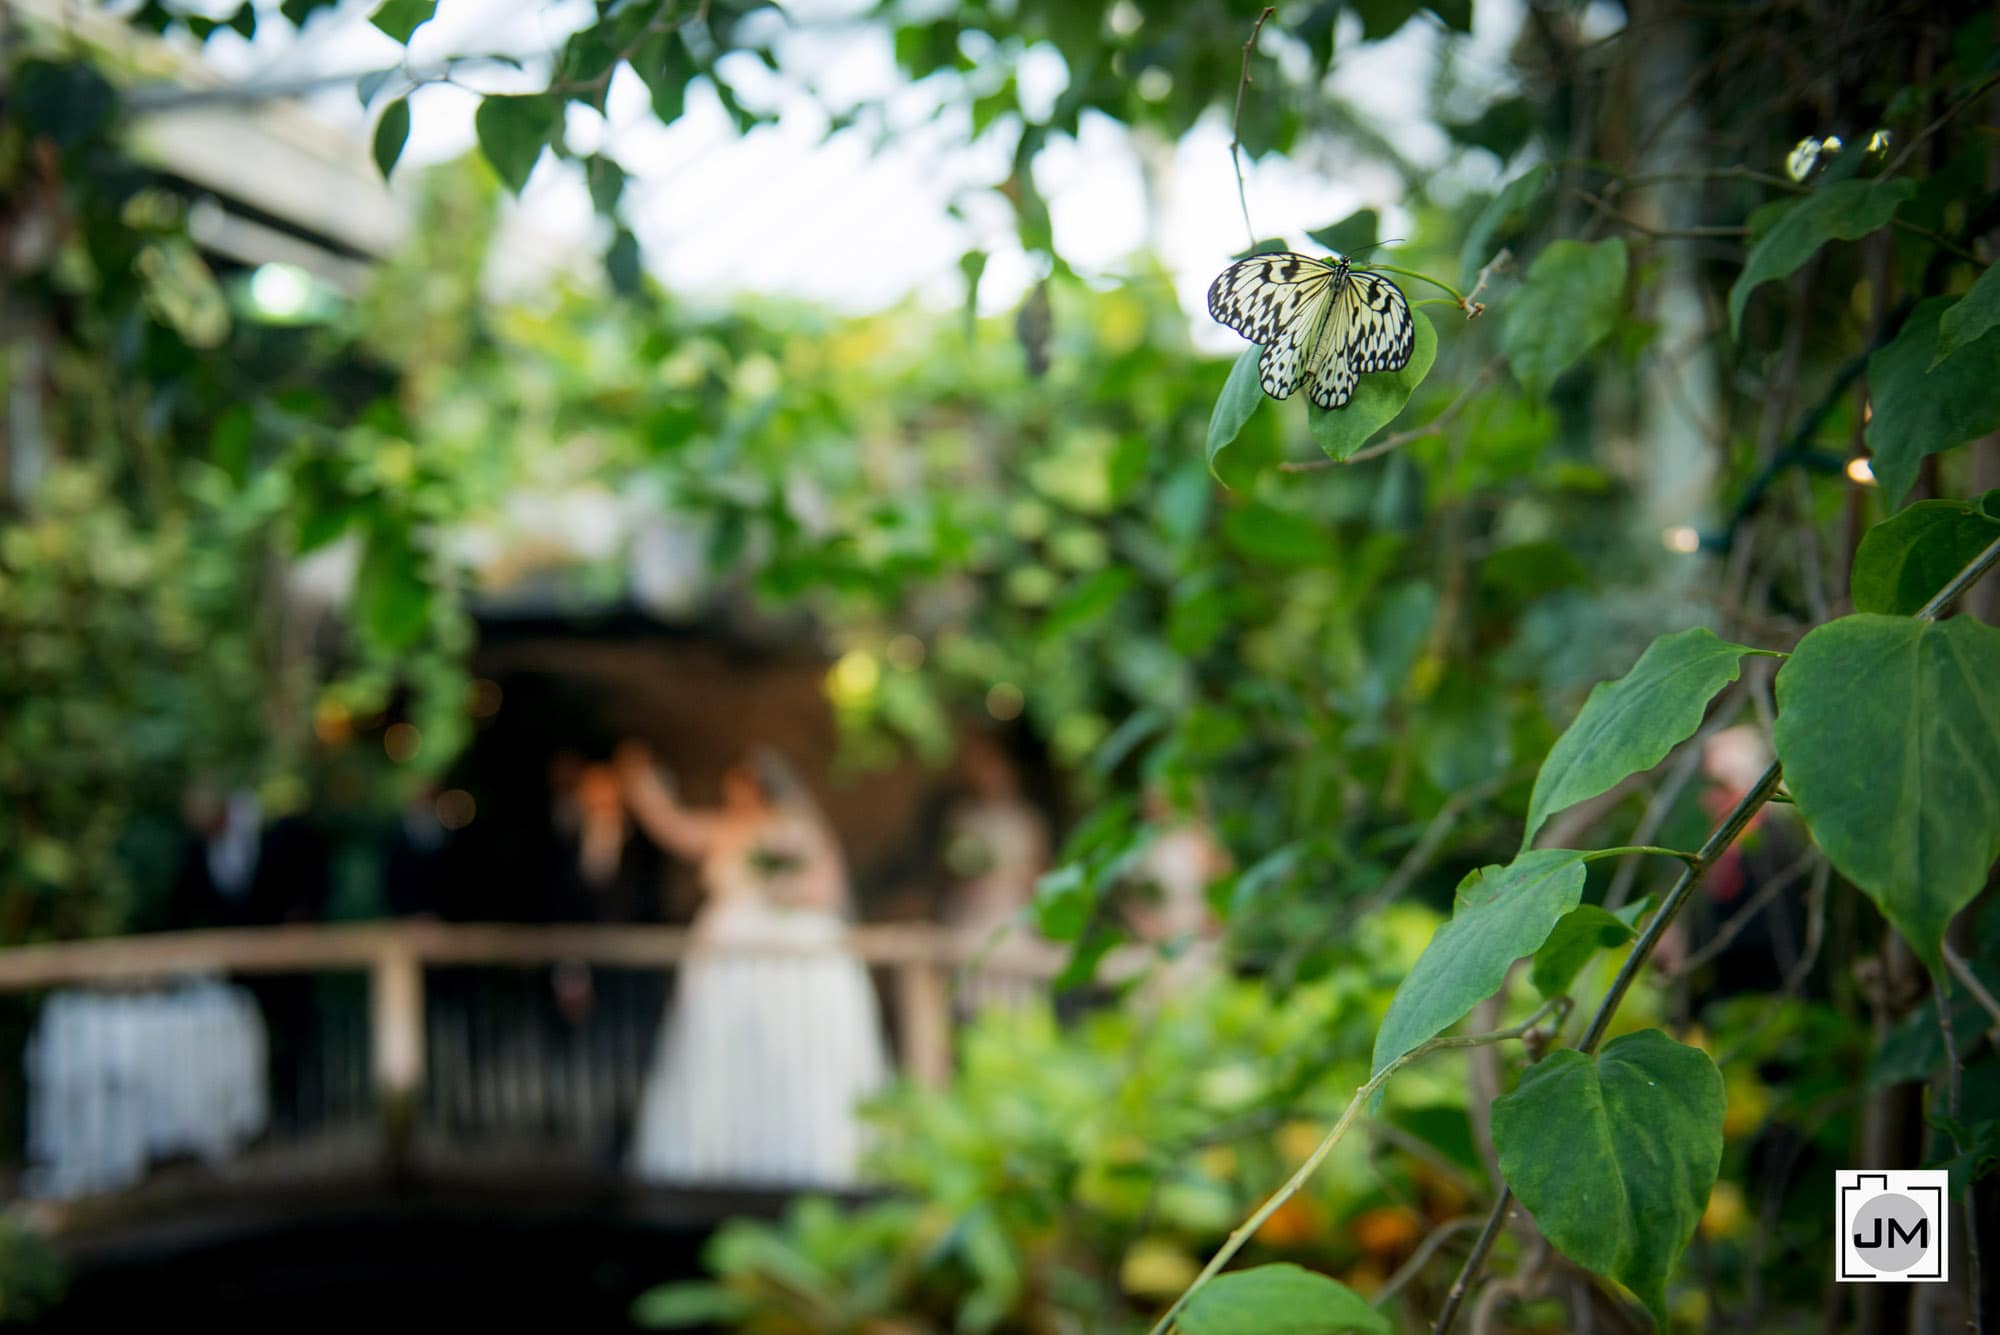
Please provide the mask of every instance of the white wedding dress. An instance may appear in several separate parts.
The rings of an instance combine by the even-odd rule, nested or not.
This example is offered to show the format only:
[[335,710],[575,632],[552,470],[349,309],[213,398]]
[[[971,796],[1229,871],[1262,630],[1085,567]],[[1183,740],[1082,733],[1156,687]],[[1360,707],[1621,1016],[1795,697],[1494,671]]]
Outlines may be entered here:
[[[692,953],[682,966],[639,1106],[632,1156],[633,1171],[647,1180],[838,1188],[855,1183],[865,1136],[855,1106],[880,1089],[888,1073],[877,1000],[867,969],[845,947],[846,922],[831,908],[787,906],[805,876],[842,876],[830,836],[809,820],[781,815],[769,821],[752,844],[710,854],[701,867],[709,898],[695,920]],[[757,865],[774,854],[796,858],[800,871],[772,871]],[[844,885],[819,902],[844,902]]]

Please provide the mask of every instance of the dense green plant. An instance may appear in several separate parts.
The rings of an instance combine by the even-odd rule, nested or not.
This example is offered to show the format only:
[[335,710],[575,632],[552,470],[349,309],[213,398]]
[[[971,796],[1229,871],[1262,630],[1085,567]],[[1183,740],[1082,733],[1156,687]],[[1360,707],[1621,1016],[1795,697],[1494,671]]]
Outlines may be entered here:
[[[951,709],[1020,707],[1066,762],[1091,809],[1036,905],[1043,931],[1076,944],[1075,982],[1120,938],[1112,896],[1154,827],[1139,815],[1148,788],[1207,811],[1240,868],[1211,888],[1238,960],[1279,995],[1373,975],[1368,926],[1412,897],[1452,911],[1381,1011],[1365,1073],[1344,1030],[1297,1054],[1360,1088],[1337,1129],[1440,1101],[1432,1045],[1506,1034],[1471,1057],[1473,1152],[1505,1181],[1474,1240],[1441,1230],[1419,1260],[1462,1284],[1405,1287],[1445,1327],[1465,1300],[1623,1321],[1769,1329],[1819,1307],[1827,1268],[1826,1170],[1870,1162],[1951,1164],[1967,1198],[1993,1190],[1996,1078],[1984,895],[2000,840],[2000,631],[1956,609],[2000,535],[1994,464],[2000,403],[1991,148],[1977,128],[1997,82],[1990,13],[1964,5],[1646,14],[1531,6],[1502,79],[1464,63],[1470,5],[1360,4],[1360,41],[1424,25],[1439,48],[1430,95],[1446,158],[1414,165],[1327,81],[1339,6],[1136,2],[878,9],[903,68],[1016,151],[1002,191],[1050,278],[1011,328],[904,312],[846,326],[775,307],[705,320],[642,281],[616,161],[570,150],[565,107],[595,104],[625,64],[669,121],[704,82],[747,127],[761,117],[729,84],[732,53],[783,61],[773,14],[725,4],[606,4],[546,62],[547,91],[485,98],[475,123],[490,171],[515,191],[546,157],[577,161],[614,226],[606,272],[629,302],[572,292],[535,314],[476,308],[464,231],[387,280],[291,374],[247,373],[172,211],[117,165],[118,98],[60,39],[12,60],[6,179],[75,226],[20,298],[58,316],[79,417],[59,434],[149,548],[198,507],[185,455],[207,451],[242,496],[288,481],[258,532],[281,556],[348,533],[364,548],[349,664],[369,692],[436,673],[428,697],[449,701],[464,578],[431,545],[520,479],[575,479],[524,439],[590,443],[591,476],[654,490],[662,511],[707,533],[711,568],[768,601],[814,608],[841,658],[828,684],[863,762],[892,744],[941,750]],[[1398,181],[1408,243],[1377,259],[1442,280],[1411,367],[1335,414],[1264,403],[1244,370],[1196,359],[1164,279],[1139,264],[1108,292],[1070,275],[1036,184],[1036,160],[1090,112],[1163,137],[1222,113],[1249,154],[1347,152]],[[1007,1110],[968,1060],[968,1086],[907,1124],[940,1153],[895,1178],[930,1204],[879,1208],[854,1246],[813,1206],[790,1233],[831,1249],[797,1322],[1013,1317],[998,1253],[1021,1275],[1037,1266],[1035,1208],[1055,1211],[1085,1314],[1168,1294],[1118,1286],[1129,1214],[1059,1209],[1074,1148],[1035,1153],[1026,1183],[992,1157]],[[1655,992],[1631,990],[1692,905],[1711,944],[1753,917],[1700,893],[1738,847],[1803,853],[1778,902],[1796,905],[1805,939],[1746,996],[1715,996],[1699,949]],[[1196,1335],[1263,1323],[1259,1305],[1343,1304],[1332,1278],[1261,1266],[1203,1284],[1159,1322]],[[1703,740],[1739,715],[1768,722],[1777,765],[1705,813],[1692,780]],[[472,60],[368,76],[378,163],[396,171],[416,81],[477,78]],[[41,870],[119,775],[80,775],[25,828]],[[1016,64],[1053,47],[1068,81],[1050,109],[1023,103]],[[882,1261],[975,1235],[984,1260],[905,1270]],[[1368,210],[1311,234],[1350,252],[1381,238]],[[1273,1116],[1331,1112],[1323,1091],[1265,1086]],[[434,6],[394,0],[375,23],[405,42]],[[1921,1088],[1925,1127],[1899,1142],[1882,1131]],[[202,33],[212,20],[156,3],[139,20]],[[735,1276],[769,1269],[759,1243],[716,1257]],[[358,396],[324,391],[359,364],[380,381]],[[1283,1172],[1268,1159],[1234,1188],[1256,1196]],[[1492,1254],[1520,1258],[1514,1275],[1478,1286]],[[1703,1265],[1678,1264],[1706,1207]],[[1148,1136],[1138,1176],[1170,1179]],[[873,123],[865,105],[835,108],[836,126]],[[482,218],[478,181],[446,189]],[[1380,1281],[1304,1255],[1364,1291]],[[89,607],[133,599],[83,585]]]

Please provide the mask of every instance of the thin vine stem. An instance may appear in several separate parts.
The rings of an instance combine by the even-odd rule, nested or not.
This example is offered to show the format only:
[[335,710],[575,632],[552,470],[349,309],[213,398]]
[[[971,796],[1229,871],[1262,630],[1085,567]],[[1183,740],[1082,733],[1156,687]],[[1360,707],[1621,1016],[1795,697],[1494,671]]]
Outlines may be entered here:
[[1240,121],[1246,91],[1250,83],[1250,63],[1254,49],[1262,28],[1275,12],[1275,7],[1265,6],[1257,17],[1250,35],[1242,50],[1242,60],[1231,125],[1232,134],[1230,152],[1242,215],[1250,248],[1255,250],[1258,240],[1247,204],[1247,193],[1241,159]]
[[1586,852],[1581,860],[1587,863],[1610,858],[1632,855],[1652,855],[1674,858],[1690,865],[1695,865],[1701,855],[1695,852],[1654,845],[1627,845]]
[[1447,282],[1421,272],[1396,266],[1380,264],[1367,265],[1368,271],[1393,273],[1427,282],[1449,293],[1459,306],[1463,309],[1468,301],[1465,294],[1458,288]]
[[1357,1089],[1339,1118],[1290,1178],[1232,1233],[1190,1285],[1152,1327],[1150,1335],[1166,1335],[1197,1292],[1227,1264],[1283,1204],[1305,1184],[1352,1125],[1375,1092],[1402,1067],[1437,1050],[1478,1047],[1527,1036],[1551,1011],[1558,1012],[1558,1023],[1572,1005],[1568,997],[1560,996],[1548,999],[1524,1020],[1513,1026],[1477,1035],[1434,1037],[1391,1062]]

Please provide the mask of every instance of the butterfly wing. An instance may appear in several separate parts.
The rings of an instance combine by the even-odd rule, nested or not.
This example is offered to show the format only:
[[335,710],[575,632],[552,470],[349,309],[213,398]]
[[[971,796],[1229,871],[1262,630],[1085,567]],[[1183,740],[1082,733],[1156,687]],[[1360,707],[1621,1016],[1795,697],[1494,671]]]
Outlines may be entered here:
[[1361,373],[1400,370],[1408,364],[1414,345],[1414,325],[1406,297],[1392,282],[1376,274],[1358,270],[1350,274],[1334,298],[1326,334],[1314,348],[1306,377],[1312,402],[1330,411],[1347,405]]
[[1350,298],[1343,310],[1348,358],[1357,372],[1366,373],[1401,370],[1408,364],[1414,348],[1414,322],[1407,298],[1395,284],[1379,274],[1363,271],[1350,273],[1347,294]]
[[1307,363],[1318,350],[1335,290],[1336,268],[1309,257],[1287,252],[1255,256],[1232,265],[1212,283],[1208,296],[1209,310],[1214,319],[1263,347],[1259,365],[1261,386],[1271,397],[1283,399],[1295,392],[1306,374]]

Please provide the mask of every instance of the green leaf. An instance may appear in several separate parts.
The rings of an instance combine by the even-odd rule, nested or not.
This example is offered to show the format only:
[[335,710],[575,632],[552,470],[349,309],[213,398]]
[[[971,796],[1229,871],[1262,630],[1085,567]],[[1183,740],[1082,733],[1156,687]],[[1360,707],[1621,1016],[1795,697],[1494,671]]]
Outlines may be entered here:
[[1300,515],[1254,501],[1232,509],[1223,520],[1223,534],[1233,547],[1247,557],[1278,566],[1309,566],[1330,564],[1336,551],[1332,538],[1319,523]]
[[1345,256],[1351,256],[1357,252],[1375,245],[1379,238],[1379,215],[1374,208],[1364,208],[1339,221],[1306,233],[1311,240],[1330,251]]
[[1542,396],[1559,376],[1611,333],[1622,307],[1628,263],[1626,244],[1617,237],[1591,244],[1570,240],[1557,241],[1544,248],[1530,267],[1521,289],[1506,301],[1500,344],[1518,380],[1530,395]]
[[1488,866],[1470,874],[1460,887],[1452,920],[1441,926],[1398,989],[1376,1037],[1370,1073],[1377,1074],[1401,1056],[1449,1028],[1502,985],[1513,962],[1539,949],[1561,918],[1578,905],[1585,879],[1582,852],[1549,848],[1525,852],[1505,866]]
[[378,525],[371,534],[354,583],[354,611],[359,622],[379,645],[387,649],[408,649],[422,637],[429,623],[431,592],[420,571],[420,558],[406,528],[387,522]]
[[1742,314],[1751,293],[1763,283],[1784,278],[1802,266],[1830,240],[1858,240],[1889,224],[1897,209],[1915,194],[1915,184],[1905,177],[1886,180],[1845,180],[1822,187],[1792,205],[1752,248],[1728,298],[1732,336],[1739,335]]
[[1238,357],[1213,408],[1207,436],[1206,455],[1212,472],[1215,468],[1217,457],[1239,434],[1264,398],[1259,378],[1258,363],[1262,348],[1253,344]]
[[525,185],[543,150],[562,125],[562,105],[559,99],[545,95],[489,96],[482,101],[474,119],[480,149],[510,190],[517,195]]
[[1422,6],[1419,0],[1351,0],[1350,8],[1361,18],[1363,25],[1362,40],[1373,41],[1395,34]]
[[1425,7],[1431,10],[1447,27],[1455,32],[1469,34],[1472,30],[1473,6],[1472,0],[1432,0]]
[[1635,924],[1647,905],[1641,900],[1614,913],[1596,905],[1580,904],[1559,920],[1542,946],[1535,953],[1530,981],[1544,997],[1552,997],[1567,991],[1580,971],[1599,950],[1613,948],[1635,937]]
[[1965,565],[2000,534],[2000,491],[1989,493],[1979,505],[1964,500],[1944,499],[1918,502],[1869,529],[1855,555],[1851,578],[1851,592],[1854,611],[1903,615],[1915,613]]
[[1055,602],[1041,625],[1039,633],[1045,639],[1053,639],[1069,634],[1102,618],[1137,582],[1137,577],[1128,567],[1109,566],[1094,573],[1073,587]]
[[1796,808],[1836,868],[1869,895],[1928,965],[1938,968],[1942,935],[1951,918],[1982,889],[2000,848],[2000,631],[1963,616],[1941,623],[1858,613],[1821,626],[1804,637],[1776,678],[1779,713],[1774,738]]
[[630,1316],[636,1325],[649,1328],[668,1329],[695,1327],[707,1328],[739,1322],[754,1311],[754,1304],[749,1298],[719,1284],[704,1282],[682,1282],[655,1287],[642,1294],[634,1301]]
[[415,29],[431,19],[436,10],[436,0],[385,0],[370,17],[373,25],[400,44],[407,45]]
[[373,138],[373,158],[385,181],[393,170],[406,144],[410,127],[410,112],[407,100],[398,98],[387,106],[379,119]]
[[1932,366],[1964,347],[1978,340],[2000,323],[2000,265],[1991,265],[1984,271],[1965,295],[1957,300],[1941,317],[1939,344]]
[[16,70],[12,101],[23,126],[66,150],[91,139],[108,124],[116,108],[116,94],[110,84],[91,65],[80,62],[55,63],[37,59],[25,60]]
[[1631,1289],[1665,1328],[1665,1285],[1700,1219],[1719,1168],[1723,1146],[1724,1089],[1721,1074],[1707,1055],[1650,1028],[1609,1042],[1595,1060],[1571,1048],[1554,1052],[1525,1072],[1517,1088],[1492,1106],[1492,1129],[1503,1175],[1546,1236],[1572,1260]]
[[627,180],[627,173],[614,159],[600,155],[591,155],[585,162],[586,179],[595,212],[608,217],[612,215],[622,197]]
[[1900,501],[1915,481],[1921,459],[2000,429],[2000,328],[1993,328],[1939,362],[1937,356],[1941,315],[1952,305],[1949,297],[1927,299],[1914,309],[1893,341],[1870,356],[1867,372],[1873,411],[1866,428],[1872,467],[1884,497],[1892,504]]
[[1498,242],[1515,235],[1526,222],[1553,178],[1553,169],[1546,165],[1538,165],[1508,183],[1482,210],[1467,233],[1461,252],[1461,268],[1466,282],[1472,282],[1477,272],[1495,257]]
[[1309,403],[1308,422],[1314,440],[1334,460],[1345,460],[1362,447],[1376,432],[1396,418],[1432,368],[1437,354],[1437,334],[1428,317],[1420,310],[1412,310],[1415,338],[1410,362],[1399,372],[1362,374],[1350,402],[1340,409],[1329,411]]
[[387,83],[401,72],[399,66],[393,66],[360,75],[356,82],[356,92],[359,103],[365,109],[370,105],[375,97]]
[[1740,675],[1740,657],[1751,649],[1725,641],[1699,627],[1658,637],[1625,677],[1595,685],[1574,722],[1557,740],[1542,765],[1533,790],[1522,846],[1527,848],[1549,816],[1606,791],[1630,775],[1652,768],[1675,746],[1695,733],[1713,696]]
[[1394,1335],[1388,1318],[1343,1284],[1293,1264],[1281,1263],[1224,1273],[1202,1286],[1174,1321],[1181,1335],[1349,1335]]

